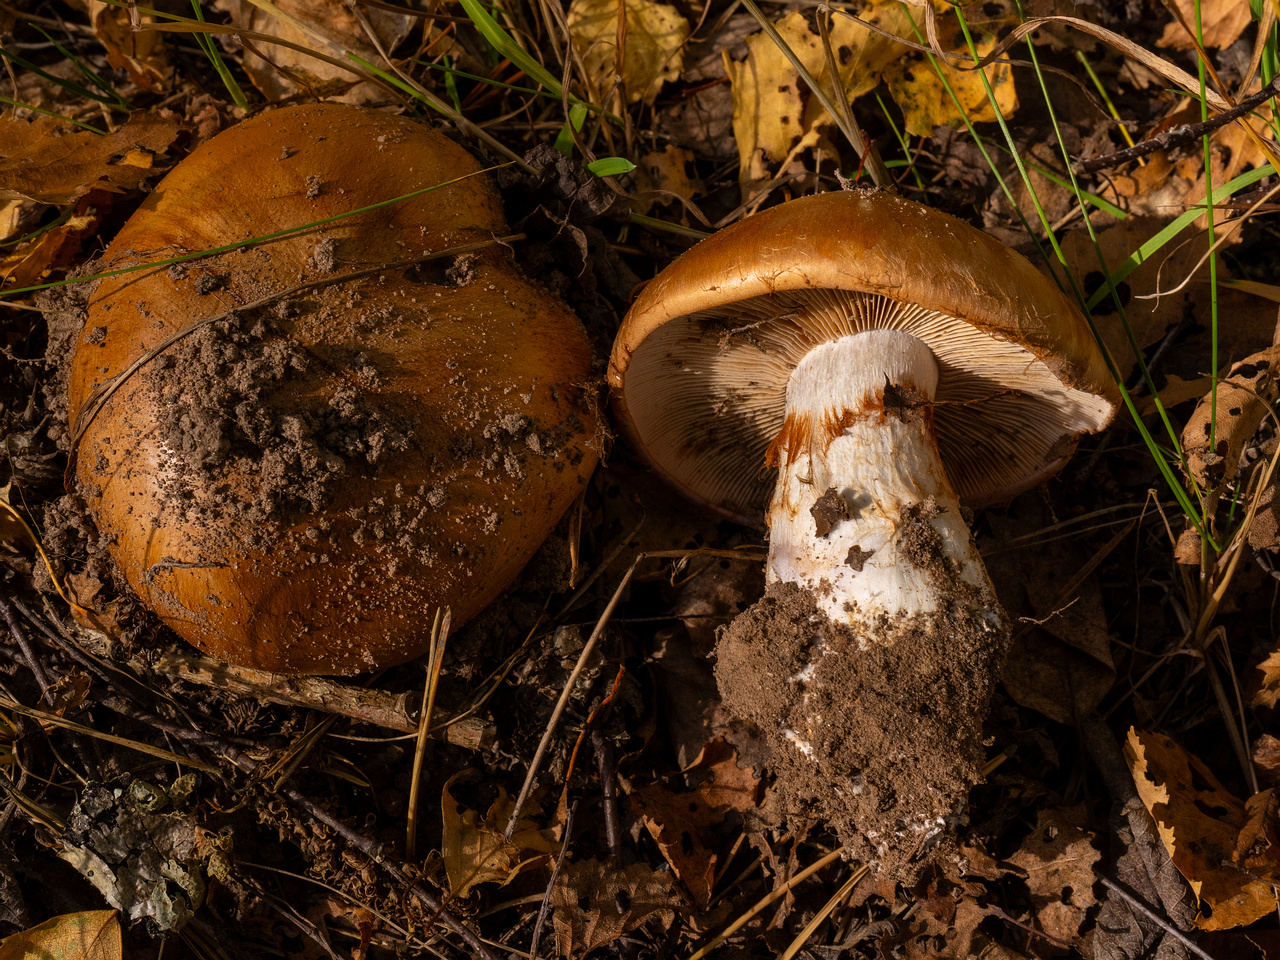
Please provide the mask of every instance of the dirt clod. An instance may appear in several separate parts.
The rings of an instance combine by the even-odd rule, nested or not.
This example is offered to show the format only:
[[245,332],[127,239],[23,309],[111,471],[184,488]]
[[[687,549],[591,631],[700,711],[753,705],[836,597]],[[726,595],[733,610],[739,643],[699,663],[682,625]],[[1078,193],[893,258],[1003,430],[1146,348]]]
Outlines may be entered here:
[[813,818],[831,823],[853,858],[875,862],[890,876],[904,879],[913,875],[964,818],[967,791],[982,778],[981,726],[1004,651],[1006,634],[991,627],[968,587],[953,585],[936,612],[891,625],[898,642],[890,647],[829,620],[810,597],[794,584],[774,583],[761,600],[718,634],[716,676],[727,710],[762,727],[773,751],[772,766],[787,818],[797,823]]

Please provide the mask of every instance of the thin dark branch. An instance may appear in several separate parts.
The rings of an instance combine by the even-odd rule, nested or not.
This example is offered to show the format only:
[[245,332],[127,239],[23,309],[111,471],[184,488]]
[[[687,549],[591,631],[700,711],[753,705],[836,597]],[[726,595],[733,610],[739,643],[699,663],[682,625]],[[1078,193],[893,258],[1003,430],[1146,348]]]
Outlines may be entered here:
[[1236,106],[1202,122],[1179,125],[1126,149],[1087,160],[1078,161],[1073,167],[1077,173],[1092,173],[1142,157],[1161,149],[1172,148],[1191,143],[1201,138],[1204,134],[1221,127],[1246,114],[1280,93],[1280,75],[1257,93],[1243,100]]
[[42,665],[36,657],[12,606],[5,597],[0,596],[0,610],[21,653],[24,661],[33,674],[42,691],[42,698],[48,705],[53,706],[54,702],[50,683]]
[[1195,955],[1203,960],[1216,960],[1212,956],[1199,947],[1189,936],[1179,929],[1168,919],[1153,909],[1141,900],[1101,873],[1095,873],[1101,883],[1115,893],[1129,905],[1182,944]]
[[551,903],[551,895],[562,866],[566,859],[567,851],[571,841],[574,817],[578,806],[578,800],[569,807],[566,817],[563,841],[559,856],[556,860],[535,924],[531,940],[529,955],[530,960],[537,960],[537,956],[540,938]]

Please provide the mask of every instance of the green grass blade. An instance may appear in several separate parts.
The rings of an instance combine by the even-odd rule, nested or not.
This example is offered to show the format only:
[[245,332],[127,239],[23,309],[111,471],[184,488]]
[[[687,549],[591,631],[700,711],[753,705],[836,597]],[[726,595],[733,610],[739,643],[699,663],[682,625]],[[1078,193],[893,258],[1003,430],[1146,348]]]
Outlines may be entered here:
[[79,97],[112,107],[123,109],[116,98],[93,92],[83,85],[74,81],[52,75],[27,60],[4,47],[0,47],[0,55],[14,64],[49,81]]
[[0,103],[5,103],[65,122],[103,136],[107,135],[108,131],[57,113],[23,102],[0,96]]
[[69,61],[73,63],[83,76],[116,104],[121,110],[132,110],[132,106],[112,85],[65,47],[42,27],[33,23],[27,23],[43,36]]
[[522,48],[484,8],[478,0],[459,0],[463,10],[489,45],[503,57],[515,64],[528,76],[550,91],[558,98],[564,96],[561,82],[527,51]]
[[[220,53],[212,37],[208,34],[196,33],[195,38],[221,79],[225,88],[238,107],[248,108],[248,101],[241,87],[235,79]],[[201,0],[191,0],[191,4],[197,19],[201,22],[205,22]]]

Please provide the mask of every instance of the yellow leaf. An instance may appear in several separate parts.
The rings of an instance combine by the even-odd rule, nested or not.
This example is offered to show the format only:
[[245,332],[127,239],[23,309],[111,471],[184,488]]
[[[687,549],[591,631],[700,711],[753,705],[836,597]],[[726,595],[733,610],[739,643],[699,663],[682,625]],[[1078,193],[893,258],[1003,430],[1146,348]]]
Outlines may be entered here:
[[[725,68],[731,83],[734,106],[733,124],[740,155],[740,178],[745,181],[762,179],[769,163],[781,161],[817,127],[835,123],[809,91],[784,53],[763,31],[747,38],[748,58],[736,63],[725,54]],[[830,36],[842,88],[849,100],[875,88],[885,67],[904,52],[901,45],[842,16],[832,21]],[[833,89],[821,37],[810,29],[806,15],[796,11],[774,24],[782,39],[824,90]],[[898,16],[896,3],[885,15],[887,20]]]
[[103,910],[66,914],[55,917],[37,926],[0,941],[0,960],[24,960],[35,957],[51,960],[122,960],[121,930],[115,910]]
[[[603,97],[613,87],[615,73],[620,72],[629,103],[652,103],[664,82],[678,78],[683,62],[683,46],[689,35],[689,23],[674,6],[645,0],[574,0],[568,14],[568,25],[574,44],[582,58],[595,90]],[[625,29],[620,37],[618,18],[619,8],[625,9]],[[623,45],[621,71],[617,67],[619,42]]]
[[1270,851],[1247,856],[1236,866],[1241,833],[1250,820],[1244,803],[1224,789],[1205,765],[1167,737],[1139,732],[1131,727],[1124,750],[1137,791],[1156,824],[1161,839],[1175,867],[1186,878],[1202,907],[1196,926],[1205,930],[1220,930],[1246,925],[1274,911],[1276,903],[1271,883],[1280,873],[1280,868]]
[[[907,130],[914,135],[930,136],[935,125],[959,122],[962,115],[922,54],[911,52],[896,36],[917,44],[925,34],[925,11],[893,0],[866,0],[853,11],[858,20],[836,15],[831,22],[830,39],[840,89],[850,101],[886,81],[904,114]],[[748,58],[738,63],[725,56],[726,72],[733,88],[734,130],[740,152],[740,179],[746,183],[766,176],[769,168],[797,150],[818,143],[817,129],[835,122],[809,90],[781,49],[763,32],[747,37]],[[824,91],[835,91],[821,37],[809,25],[809,17],[796,11],[773,24],[780,37]],[[964,115],[975,121],[996,119],[979,71],[966,71],[943,65],[943,73],[955,91]],[[939,42],[943,50],[969,57],[964,34],[949,2],[935,0]],[[966,9],[967,20],[981,56],[995,46],[997,28],[1009,19],[1001,6],[999,19],[986,18],[980,3]],[[984,68],[1001,110],[1008,116],[1017,107],[1010,66],[994,64]]]
[[[931,136],[935,126],[954,124],[966,117],[972,122],[996,121],[997,116],[983,81],[984,74],[991,87],[995,102],[1004,116],[1009,116],[1018,107],[1011,66],[996,63],[979,70],[954,68],[941,58],[935,58],[951,92],[946,87],[924,55],[914,52],[896,60],[883,74],[894,100],[903,111],[906,130],[912,135]],[[942,49],[973,61],[957,16],[941,16],[937,18],[938,40]],[[979,57],[985,56],[996,46],[996,35],[968,19]],[[924,16],[917,11],[914,19],[924,34]],[[909,39],[918,39],[909,26],[901,35]]]
[[459,781],[472,775],[472,771],[464,771],[450,778],[443,787],[441,801],[443,822],[442,855],[452,894],[463,898],[478,884],[488,882],[507,883],[522,871],[558,849],[554,840],[544,835],[527,819],[519,820],[510,840],[505,840],[503,834],[514,805],[507,793],[499,787],[499,795],[482,819],[478,811],[469,809],[455,799],[451,791]]

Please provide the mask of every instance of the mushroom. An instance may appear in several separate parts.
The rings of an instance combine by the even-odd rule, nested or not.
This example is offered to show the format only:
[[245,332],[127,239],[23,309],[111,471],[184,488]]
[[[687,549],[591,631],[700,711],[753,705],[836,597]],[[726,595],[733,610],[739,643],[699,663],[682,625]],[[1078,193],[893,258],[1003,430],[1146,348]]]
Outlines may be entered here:
[[1055,285],[1014,252],[952,217],[890,195],[859,191],[819,194],[769,209],[701,241],[646,286],[621,324],[608,375],[622,432],[655,469],[688,495],[742,523],[767,515],[769,538],[765,597],[720,633],[716,675],[727,709],[761,726],[772,746],[774,769],[791,813],[824,817],[850,847],[896,871],[960,813],[968,788],[980,779],[982,723],[1010,629],[968,530],[965,507],[1003,502],[1058,472],[1083,434],[1104,429],[1119,403],[1115,384],[1082,316]]
[[121,230],[98,267],[105,272],[282,233],[441,184],[439,189],[235,251],[104,279],[90,297],[87,322],[70,362],[69,397],[77,482],[109,551],[132,590],[184,639],[226,662],[277,672],[347,674],[401,663],[425,651],[436,606],[450,605],[455,626],[473,616],[511,583],[585,485],[597,459],[590,344],[580,322],[559,300],[523,276],[498,238],[508,232],[496,188],[462,147],[408,119],[336,104],[282,108],[236,125],[201,146],[171,172]]

